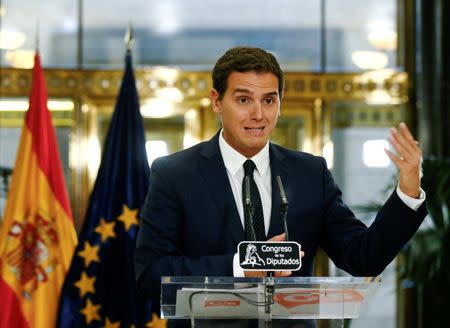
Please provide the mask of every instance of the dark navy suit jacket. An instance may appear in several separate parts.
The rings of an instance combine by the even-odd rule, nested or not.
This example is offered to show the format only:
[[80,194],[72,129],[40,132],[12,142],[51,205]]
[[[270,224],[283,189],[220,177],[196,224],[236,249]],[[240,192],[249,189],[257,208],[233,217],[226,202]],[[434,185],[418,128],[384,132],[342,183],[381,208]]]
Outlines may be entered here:
[[[238,243],[246,238],[221,154],[217,135],[209,141],[201,143],[191,148],[154,161],[151,169],[150,186],[141,214],[141,222],[135,255],[136,276],[138,289],[148,295],[152,295],[156,307],[159,302],[161,276],[233,276],[233,257],[237,250]],[[270,162],[272,181],[272,208],[268,239],[283,232],[280,210],[280,199],[276,176],[281,176],[289,203],[289,210],[287,218],[290,239],[300,243],[305,254],[302,268],[293,275],[313,276],[313,260],[318,248],[322,247],[338,267],[355,276],[374,276],[380,274],[419,227],[426,214],[425,204],[417,212],[405,205],[394,191],[380,211],[371,227],[366,227],[341,200],[341,192],[334,182],[323,158],[283,148],[270,143]]]

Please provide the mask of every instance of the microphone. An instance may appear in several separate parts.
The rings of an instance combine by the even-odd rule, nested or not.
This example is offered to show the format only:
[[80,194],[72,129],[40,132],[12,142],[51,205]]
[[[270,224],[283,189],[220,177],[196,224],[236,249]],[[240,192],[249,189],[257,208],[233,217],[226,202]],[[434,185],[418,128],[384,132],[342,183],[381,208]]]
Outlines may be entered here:
[[244,189],[245,193],[244,198],[244,204],[247,206],[251,206],[250,191],[250,180],[249,176],[246,175],[244,178]]
[[[244,185],[243,191],[244,209],[249,217],[251,223],[251,231],[254,241],[243,241],[238,244],[239,265],[243,270],[254,271],[265,271],[269,277],[273,277],[274,271],[297,271],[302,267],[301,248],[300,244],[294,241],[289,241],[289,237],[286,217],[289,205],[281,178],[277,176],[278,187],[280,191],[281,201],[281,211],[283,218],[284,229],[286,240],[278,242],[270,241],[256,241],[253,225],[253,209],[250,198],[250,177],[245,176],[243,181]],[[267,285],[266,291],[268,295],[274,293],[274,286]]]
[[237,248],[240,266],[243,270],[254,271],[262,271],[267,272],[268,276],[273,276],[273,271],[282,271],[287,270],[292,271],[296,271],[300,269],[302,265],[301,252],[301,248],[300,244],[294,241],[289,241],[287,222],[288,201],[284,189],[280,176],[276,176],[281,198],[281,210],[285,233],[286,240],[278,242],[256,241],[253,225],[253,209],[250,197],[250,177],[244,176],[243,196],[244,210],[248,213],[253,241],[243,241],[239,243]]
[[244,199],[244,210],[246,210],[249,218],[250,231],[251,233],[252,240],[256,240],[256,234],[254,229],[253,220],[253,214],[254,210],[251,201],[250,194],[251,196],[250,187],[250,178],[247,174],[244,178],[244,191],[245,195],[243,195]]
[[285,192],[282,182],[281,178],[282,177],[278,176],[276,178],[278,185],[280,193],[281,201],[281,208],[282,218],[284,226],[286,241],[289,241],[289,236],[288,232],[287,219],[288,205],[288,201]]

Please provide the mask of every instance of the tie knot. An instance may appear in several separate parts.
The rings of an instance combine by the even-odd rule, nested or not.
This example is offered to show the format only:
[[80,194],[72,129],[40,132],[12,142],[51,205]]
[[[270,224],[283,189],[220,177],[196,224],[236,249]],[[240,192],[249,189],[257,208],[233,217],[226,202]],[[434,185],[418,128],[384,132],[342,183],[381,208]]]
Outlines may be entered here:
[[253,172],[256,166],[254,162],[251,160],[246,160],[243,165],[244,167],[245,176],[253,176]]

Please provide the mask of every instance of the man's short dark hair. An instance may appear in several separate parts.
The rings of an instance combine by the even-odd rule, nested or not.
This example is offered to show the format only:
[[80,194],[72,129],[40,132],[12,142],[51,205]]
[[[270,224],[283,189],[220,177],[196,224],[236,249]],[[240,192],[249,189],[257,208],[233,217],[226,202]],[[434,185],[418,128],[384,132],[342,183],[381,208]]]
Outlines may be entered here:
[[212,75],[213,85],[214,89],[219,93],[219,99],[221,99],[227,88],[227,82],[229,75],[233,72],[248,72],[253,71],[259,73],[272,73],[278,77],[278,88],[280,99],[282,96],[284,85],[284,78],[283,73],[274,55],[260,48],[248,47],[235,47],[228,50],[215,64]]

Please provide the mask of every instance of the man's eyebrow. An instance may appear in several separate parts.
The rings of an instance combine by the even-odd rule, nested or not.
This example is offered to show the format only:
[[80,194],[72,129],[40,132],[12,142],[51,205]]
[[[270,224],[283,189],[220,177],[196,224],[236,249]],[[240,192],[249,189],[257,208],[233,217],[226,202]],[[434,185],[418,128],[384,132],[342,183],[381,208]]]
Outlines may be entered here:
[[233,94],[237,93],[241,93],[252,94],[254,93],[249,90],[244,88],[236,88],[235,90],[234,88]]
[[278,96],[278,91],[271,91],[273,92],[269,92],[263,95],[268,96],[270,96],[268,97],[273,96]]
[[[248,89],[242,88],[236,88],[233,92],[233,94],[239,93],[252,94],[254,93]],[[274,96],[278,96],[278,91],[270,91],[272,92],[265,93],[264,96],[270,96],[268,97]]]

